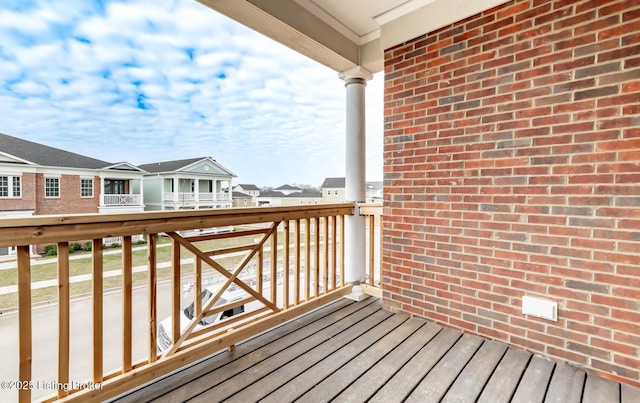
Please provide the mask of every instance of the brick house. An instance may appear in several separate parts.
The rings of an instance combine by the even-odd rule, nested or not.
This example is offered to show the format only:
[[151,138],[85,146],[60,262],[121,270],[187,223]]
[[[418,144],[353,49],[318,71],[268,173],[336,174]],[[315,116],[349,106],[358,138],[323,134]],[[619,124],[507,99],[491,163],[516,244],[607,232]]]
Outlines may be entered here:
[[[25,217],[35,215],[58,214],[101,213],[141,212],[145,209],[142,200],[142,170],[126,162],[114,164],[3,134],[0,134],[0,217]],[[0,256],[14,253],[8,248],[0,249]]]
[[[482,335],[636,382],[640,382],[640,318],[638,302],[640,295],[640,107],[640,3],[624,1],[512,1],[385,50],[385,186],[384,283],[386,308],[428,317],[446,325]],[[557,302],[557,321],[522,315],[523,295]]]
[[[626,0],[490,0],[480,2],[456,0],[378,2],[351,4],[317,0],[273,3],[248,1],[203,3],[339,72],[347,92],[346,169],[345,201],[364,201],[364,88],[373,73],[384,73],[384,174],[383,299],[386,309],[427,317],[441,324],[498,340],[640,386],[640,258],[640,3]],[[348,254],[361,255],[362,246],[358,244],[359,216],[347,219]],[[522,302],[530,297],[540,306],[551,306],[550,320],[532,316]],[[348,271],[359,261],[347,256]]]

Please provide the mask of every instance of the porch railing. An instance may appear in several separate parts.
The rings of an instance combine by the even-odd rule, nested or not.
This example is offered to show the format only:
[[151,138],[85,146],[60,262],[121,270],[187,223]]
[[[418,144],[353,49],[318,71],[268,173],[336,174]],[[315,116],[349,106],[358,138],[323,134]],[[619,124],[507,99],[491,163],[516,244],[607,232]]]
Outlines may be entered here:
[[173,192],[168,192],[164,194],[163,200],[166,202],[191,203],[192,202],[208,202],[231,201],[231,197],[229,193],[204,193],[182,192],[175,193]]
[[365,293],[382,298],[381,282],[382,240],[383,208],[382,203],[369,203],[360,205],[360,214],[366,217],[366,254],[367,258],[365,279],[362,285]]
[[[137,214],[66,216],[46,216],[4,220],[0,225],[0,247],[17,246],[17,285],[19,360],[17,378],[23,386],[33,384],[33,316],[30,244],[53,244],[57,246],[57,299],[58,309],[57,342],[57,369],[55,394],[46,400],[99,400],[114,396],[224,348],[231,348],[238,342],[349,293],[351,286],[344,284],[344,216],[354,213],[353,203],[309,206],[142,213]],[[77,357],[71,357],[71,275],[74,263],[70,257],[70,244],[88,240],[91,245],[91,320],[85,326],[92,335],[92,344],[80,359],[92,361],[90,373],[69,375]],[[113,354],[105,354],[105,345],[116,341],[105,338],[105,329],[117,325],[105,322],[105,313],[111,308],[105,304],[106,255],[102,239],[115,236],[122,237],[120,293],[122,297],[120,346],[121,356],[113,365]],[[368,216],[369,253],[366,285],[369,293],[374,293],[379,282],[379,242],[381,206],[361,206],[361,214]],[[141,284],[134,281],[132,237],[140,234],[147,236],[146,275]],[[144,333],[133,338],[133,285],[147,289],[146,317],[134,320],[146,322]],[[233,226],[235,232],[192,236],[179,235],[192,229]],[[158,243],[169,242],[171,250],[168,274],[158,259]],[[218,318],[221,312],[228,312],[241,307],[244,311],[230,318],[204,326],[204,318]],[[186,319],[182,294],[188,290],[191,296],[191,317]],[[133,353],[137,340],[143,340],[144,358],[137,360]],[[30,387],[16,391],[20,401],[30,401],[32,396]],[[158,306],[169,300],[168,319],[160,317]],[[158,349],[159,331],[171,340],[166,348]],[[159,284],[170,284],[167,297],[159,295]],[[212,295],[208,298],[200,298],[206,288]],[[229,302],[219,303],[226,297]]]
[[124,206],[141,205],[141,196],[138,194],[102,194],[102,206]]

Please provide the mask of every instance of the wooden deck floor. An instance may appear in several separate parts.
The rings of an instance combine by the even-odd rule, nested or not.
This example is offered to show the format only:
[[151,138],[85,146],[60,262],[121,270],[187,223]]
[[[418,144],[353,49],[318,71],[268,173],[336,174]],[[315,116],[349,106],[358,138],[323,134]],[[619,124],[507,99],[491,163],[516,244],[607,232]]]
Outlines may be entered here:
[[340,300],[236,346],[233,352],[225,351],[116,399],[120,402],[156,401],[161,402],[212,402],[217,401],[244,402],[260,401],[281,403],[290,401],[313,402],[329,401],[344,402],[441,402],[626,402],[640,402],[640,389],[602,378],[565,364],[559,364],[500,343],[465,334],[418,319],[383,311],[379,300],[370,298],[362,302]]

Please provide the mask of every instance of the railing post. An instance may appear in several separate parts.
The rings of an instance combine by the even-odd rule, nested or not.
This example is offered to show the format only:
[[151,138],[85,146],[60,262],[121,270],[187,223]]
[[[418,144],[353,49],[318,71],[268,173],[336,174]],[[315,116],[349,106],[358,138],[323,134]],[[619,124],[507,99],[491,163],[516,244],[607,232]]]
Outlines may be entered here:
[[[29,246],[17,246],[17,253],[18,281],[18,311],[19,351],[19,380],[21,383],[30,383],[32,375],[32,323],[31,300],[31,272],[29,250]],[[31,388],[20,388],[18,392],[20,402],[31,402]]]
[[346,201],[354,202],[354,215],[345,217],[346,229],[346,251],[345,262],[346,266],[345,281],[356,286],[349,298],[360,300],[365,298],[359,285],[365,276],[366,255],[365,232],[365,218],[360,215],[358,204],[366,202],[366,184],[365,180],[366,168],[365,141],[366,137],[365,122],[365,93],[366,81],[372,79],[372,74],[359,66],[341,73],[340,78],[344,80],[347,94],[346,107],[346,162],[345,195]]

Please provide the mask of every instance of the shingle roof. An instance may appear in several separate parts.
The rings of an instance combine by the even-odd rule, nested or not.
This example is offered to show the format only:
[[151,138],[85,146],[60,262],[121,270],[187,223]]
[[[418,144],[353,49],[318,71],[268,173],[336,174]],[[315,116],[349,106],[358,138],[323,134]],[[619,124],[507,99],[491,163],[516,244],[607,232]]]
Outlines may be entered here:
[[232,194],[232,198],[252,198],[252,196],[241,192],[233,191]]
[[179,160],[159,162],[140,165],[139,168],[151,173],[170,172],[178,170],[201,160],[205,159],[207,157],[203,157],[199,158],[195,158]]
[[292,186],[287,184],[286,184],[274,189],[277,190],[302,190],[298,187]]
[[260,190],[256,185],[250,184],[239,184],[235,186],[241,187],[244,190]]
[[332,178],[326,178],[321,186],[321,188],[344,188],[345,186],[345,178],[343,177],[336,177]]
[[80,168],[87,169],[98,169],[113,165],[112,163],[88,157],[78,154],[37,143],[0,133],[0,151],[5,153],[38,165],[56,167]]

